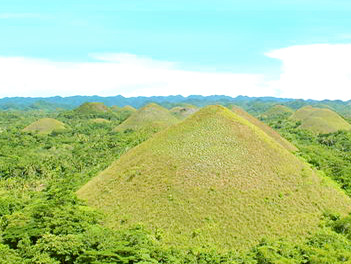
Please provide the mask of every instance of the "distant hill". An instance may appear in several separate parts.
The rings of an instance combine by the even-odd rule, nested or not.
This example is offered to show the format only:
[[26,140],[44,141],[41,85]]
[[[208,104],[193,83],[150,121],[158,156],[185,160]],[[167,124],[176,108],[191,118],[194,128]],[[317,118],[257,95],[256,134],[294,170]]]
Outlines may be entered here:
[[196,112],[197,110],[198,112],[198,108],[192,105],[186,105],[182,106],[179,106],[173,107],[170,111],[173,115],[179,119],[183,119]]
[[38,110],[57,111],[57,109],[62,109],[71,110],[86,102],[101,102],[110,107],[115,105],[121,107],[129,105],[138,109],[152,102],[156,103],[170,109],[176,106],[187,104],[194,105],[198,107],[202,107],[208,105],[218,104],[226,106],[233,104],[237,105],[255,116],[263,113],[273,106],[279,104],[284,105],[295,110],[307,105],[311,105],[315,107],[328,107],[345,116],[351,116],[351,101],[329,100],[318,101],[316,100],[308,100],[267,97],[253,97],[241,96],[233,97],[221,95],[206,96],[194,95],[184,97],[179,95],[175,96],[129,97],[129,98],[119,95],[110,97],[90,96],[53,97],[43,98],[25,98],[21,97],[5,98],[0,99],[0,109],[7,110],[11,109],[28,110]]
[[41,134],[49,134],[55,131],[62,131],[66,129],[67,127],[61,122],[55,119],[49,118],[43,118],[31,124],[23,129],[23,132],[29,132]]
[[162,107],[154,103],[151,103],[135,112],[126,120],[123,123],[116,127],[115,131],[124,131],[128,129],[137,130],[141,129],[158,131],[178,122],[178,120],[170,113],[168,109]]
[[99,175],[93,179],[78,191],[78,196],[86,200],[89,204],[102,210],[106,215],[105,224],[114,228],[124,228],[140,223],[161,235],[163,243],[184,247],[210,244],[222,250],[246,249],[264,238],[282,238],[295,241],[301,240],[317,229],[322,213],[326,210],[344,215],[350,212],[351,200],[327,180],[316,175],[314,171],[255,125],[224,107],[218,106],[209,106],[200,110],[183,121],[156,134],[150,139],[129,151]]
[[274,130],[270,127],[264,123],[260,121],[239,107],[233,105],[232,110],[233,112],[255,125],[263,131],[268,135],[274,139],[285,148],[290,151],[296,151],[297,149],[295,146],[288,141],[282,137]]
[[120,116],[122,120],[124,120],[126,119],[135,112],[138,110],[133,107],[128,105],[123,107],[116,106],[112,106],[111,109],[111,110],[119,116]]
[[104,113],[111,112],[111,109],[110,109],[105,105],[103,103],[97,102],[89,102],[81,105],[76,109],[74,110],[76,113],[83,114],[89,114]]
[[274,105],[274,106],[270,108],[261,115],[262,118],[266,119],[283,118],[287,118],[291,116],[294,112],[292,109],[286,106],[282,105]]
[[321,108],[315,108],[311,106],[306,106],[296,111],[291,117],[293,120],[297,120],[301,122],[301,128],[309,130],[314,132],[323,134],[335,132],[339,130],[351,130],[351,125],[347,122],[335,112],[329,109]]

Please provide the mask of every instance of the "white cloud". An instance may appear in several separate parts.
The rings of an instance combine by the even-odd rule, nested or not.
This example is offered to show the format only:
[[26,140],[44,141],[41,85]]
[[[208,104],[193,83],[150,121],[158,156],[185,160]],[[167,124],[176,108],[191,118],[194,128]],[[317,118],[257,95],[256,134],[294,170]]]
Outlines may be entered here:
[[351,44],[316,44],[312,45],[308,45],[294,46],[273,51],[266,54],[269,57],[281,60],[283,64],[281,74],[279,80],[272,81],[267,83],[271,88],[279,90],[282,97],[322,99],[338,99],[347,100],[351,99]]
[[271,58],[281,60],[282,64],[281,74],[277,80],[266,80],[264,75],[256,74],[243,74],[182,70],[179,64],[171,62],[159,61],[144,57],[128,54],[98,54],[92,55],[96,61],[87,63],[69,62],[59,62],[17,57],[0,57],[0,97],[10,96],[50,96],[93,95],[110,96],[120,94],[126,96],[175,95],[180,94],[185,96],[193,94],[209,95],[220,94],[232,96],[242,95],[255,96],[275,96],[292,98],[333,99],[351,100],[351,44],[345,45],[318,44],[312,45],[294,46],[272,51],[265,55]]
[[128,54],[107,54],[93,56],[101,61],[86,63],[67,63],[25,58],[0,57],[0,96],[48,96],[59,95],[63,96],[78,95],[96,95],[108,96],[120,94],[130,96],[175,95],[180,94],[185,96],[193,94],[211,95],[216,94],[236,95],[241,94],[254,96],[265,95],[264,91],[260,89],[263,79],[263,75],[203,72],[179,70],[173,63],[159,61]]

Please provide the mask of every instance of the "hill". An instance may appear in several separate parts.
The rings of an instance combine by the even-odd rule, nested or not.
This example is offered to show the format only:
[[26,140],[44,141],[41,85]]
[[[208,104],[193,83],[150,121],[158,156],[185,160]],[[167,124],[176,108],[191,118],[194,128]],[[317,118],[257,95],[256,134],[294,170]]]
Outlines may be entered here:
[[241,117],[247,120],[251,123],[255,125],[263,131],[268,135],[274,139],[280,144],[288,150],[291,151],[296,151],[297,149],[295,146],[282,137],[277,132],[267,125],[251,115],[239,107],[235,106],[234,105],[231,109],[232,111]]
[[329,109],[317,108],[311,106],[307,106],[299,109],[290,117],[294,120],[300,121],[301,123],[300,127],[317,133],[324,134],[335,132],[339,130],[351,130],[351,125],[343,119],[343,118],[333,111]]
[[185,105],[187,106],[179,106],[173,107],[170,111],[173,115],[179,119],[184,119],[190,115],[198,111],[198,108],[194,106],[190,105]]
[[107,106],[102,103],[96,102],[92,102],[88,103],[84,103],[74,110],[76,113],[83,114],[91,114],[104,113],[111,112],[111,111]]
[[351,205],[350,199],[346,195],[325,179],[320,178],[310,168],[255,125],[224,107],[210,106],[202,109],[183,121],[156,134],[150,139],[129,151],[104,171],[81,188],[78,192],[79,197],[106,213],[105,224],[113,228],[128,227],[140,222],[161,236],[163,243],[184,247],[211,244],[222,250],[229,249],[245,249],[253,245],[263,237],[272,238],[283,237],[294,241],[302,239],[312,231],[316,230],[322,213],[326,210],[337,212],[343,215],[349,212]]
[[167,109],[160,106],[154,103],[152,103],[145,106],[134,113],[126,120],[123,123],[116,127],[115,131],[124,131],[128,129],[135,130],[143,129],[147,130],[158,131],[178,122],[178,121]]
[[270,108],[261,115],[262,118],[266,119],[283,118],[287,118],[291,116],[294,112],[292,109],[286,106],[282,105],[274,105],[274,106]]
[[61,131],[66,129],[66,125],[61,122],[55,119],[49,118],[43,118],[29,125],[22,130],[24,132],[31,132],[41,134],[49,134],[53,132],[54,131]]
[[120,116],[122,120],[124,120],[128,118],[131,115],[137,111],[134,107],[128,105],[123,107],[113,106],[112,105],[111,110],[119,116]]

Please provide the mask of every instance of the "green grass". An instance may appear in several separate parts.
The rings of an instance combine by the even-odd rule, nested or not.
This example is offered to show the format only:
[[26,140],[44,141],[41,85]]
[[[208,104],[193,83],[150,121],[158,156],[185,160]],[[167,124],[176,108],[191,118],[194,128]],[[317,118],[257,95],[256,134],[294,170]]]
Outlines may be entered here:
[[335,132],[339,130],[351,130],[351,125],[343,119],[343,118],[333,111],[329,109],[317,108],[310,106],[305,107],[301,108],[295,112],[296,113],[290,117],[294,120],[301,121],[301,128],[309,130],[316,133],[325,134]]
[[126,112],[131,114],[137,111],[138,110],[133,107],[128,105],[123,107],[116,106],[112,106],[111,108],[113,112],[122,113],[120,112],[126,113]]
[[185,247],[212,244],[220,250],[233,249],[244,250],[258,242],[262,237],[275,238],[285,238],[296,242],[303,239],[318,228],[319,219],[324,211],[332,211],[345,215],[351,208],[351,201],[343,192],[315,173],[312,169],[269,136],[257,126],[222,106],[207,106],[180,123],[161,131],[145,142],[132,149],[78,191],[79,197],[87,200],[88,204],[100,209],[106,214],[105,225],[115,228],[126,227],[141,223],[161,236],[164,244]]
[[173,107],[170,111],[174,116],[181,120],[185,119],[185,118],[194,113],[199,110],[198,109],[198,108],[194,106],[190,105],[186,106],[179,106]]
[[96,102],[88,102],[90,103],[85,103],[80,106],[77,109],[73,110],[77,113],[82,114],[89,114],[104,113],[111,112],[111,111],[107,106],[102,103]]
[[134,130],[141,130],[139,129],[147,130],[158,131],[178,122],[178,119],[173,116],[167,109],[160,106],[154,103],[152,103],[145,106],[134,113],[126,120],[123,123],[116,127],[115,131],[124,131],[129,129]]
[[270,108],[261,115],[264,118],[280,118],[278,117],[286,118],[291,116],[294,112],[292,109],[286,106],[282,105],[276,105]]
[[61,122],[55,119],[49,118],[43,118],[29,125],[23,129],[23,132],[30,132],[40,134],[49,134],[53,132],[54,131],[61,131],[66,129],[67,127]]
[[231,109],[233,112],[255,125],[263,131],[268,135],[277,141],[277,142],[290,151],[296,151],[297,149],[295,146],[282,137],[274,130],[270,127],[264,123],[260,121],[239,107],[235,106],[234,105]]

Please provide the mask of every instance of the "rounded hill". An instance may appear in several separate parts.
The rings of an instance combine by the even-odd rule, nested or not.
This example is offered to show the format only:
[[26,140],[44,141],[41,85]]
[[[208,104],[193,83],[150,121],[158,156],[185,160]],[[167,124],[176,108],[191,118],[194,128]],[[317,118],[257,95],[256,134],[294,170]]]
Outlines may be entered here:
[[173,116],[169,111],[169,110],[161,106],[154,103],[151,103],[138,110],[134,113],[127,119],[123,123],[116,127],[115,131],[124,131],[129,129],[134,130],[138,130],[142,129],[156,131],[163,129],[178,122],[178,119]]
[[126,227],[141,223],[150,229],[161,234],[163,243],[178,246],[189,246],[210,244],[222,249],[245,249],[253,245],[263,238],[278,238],[282,237],[292,240],[302,239],[317,228],[322,213],[327,210],[346,215],[351,207],[351,202],[347,196],[326,180],[315,174],[313,170],[287,150],[261,129],[247,120],[221,106],[209,106],[200,110],[183,121],[160,132],[125,154],[108,168],[81,188],[78,192],[79,197],[106,213],[106,225],[115,228]]
[[77,112],[75,113],[84,114],[93,114],[102,113],[106,113],[111,111],[107,106],[102,103],[98,102],[88,102],[81,105],[73,111]]
[[119,116],[120,116],[122,120],[125,120],[127,118],[132,114],[137,111],[134,107],[128,105],[123,107],[113,106],[112,105],[111,110]]
[[301,123],[300,127],[307,130],[317,133],[325,134],[335,132],[339,130],[351,130],[351,125],[335,112],[329,109],[321,108],[315,108],[311,106],[306,106],[297,110],[291,117],[294,120],[300,121]]
[[270,108],[261,115],[263,116],[261,117],[270,119],[273,118],[287,118],[291,116],[294,112],[292,109],[286,106],[282,105],[274,105],[274,106]]
[[187,106],[179,106],[173,107],[170,111],[173,115],[179,119],[184,119],[190,115],[198,111],[198,108],[194,106],[190,105],[185,105]]
[[23,131],[24,132],[30,132],[40,134],[49,134],[55,131],[62,131],[66,129],[66,128],[65,124],[55,119],[51,118],[43,118],[39,120],[38,120],[24,128]]

